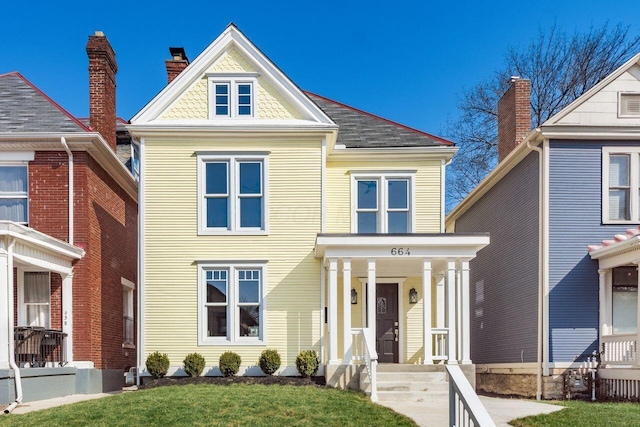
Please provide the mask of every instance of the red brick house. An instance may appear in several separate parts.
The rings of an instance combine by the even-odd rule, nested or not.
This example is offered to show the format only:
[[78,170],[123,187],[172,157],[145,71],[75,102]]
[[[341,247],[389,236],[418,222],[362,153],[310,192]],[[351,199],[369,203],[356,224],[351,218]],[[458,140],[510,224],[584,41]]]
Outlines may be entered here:
[[88,125],[72,116],[17,72],[0,75],[0,404],[19,400],[30,401],[76,393],[91,393],[122,388],[123,374],[136,363],[135,324],[137,269],[137,181],[117,155],[115,100],[115,54],[103,33],[96,33],[87,44],[90,80],[90,117]]

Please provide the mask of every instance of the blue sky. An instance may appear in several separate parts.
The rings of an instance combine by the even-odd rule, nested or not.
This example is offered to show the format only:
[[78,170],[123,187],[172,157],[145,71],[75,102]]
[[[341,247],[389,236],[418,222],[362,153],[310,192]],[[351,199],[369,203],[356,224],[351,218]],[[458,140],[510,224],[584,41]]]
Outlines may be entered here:
[[96,30],[103,30],[116,52],[119,69],[117,77],[117,113],[128,120],[167,84],[164,60],[169,58],[168,46],[184,46],[191,61],[232,22],[293,80],[302,88],[422,130],[446,137],[446,120],[456,117],[458,96],[463,89],[488,76],[501,65],[507,47],[526,45],[540,30],[556,23],[568,32],[601,26],[605,23],[630,25],[631,35],[640,34],[640,7],[637,0],[601,1],[579,0],[525,2],[499,1],[360,1],[286,2],[266,1],[221,2],[161,1],[52,2],[39,0],[30,2],[5,2],[0,27],[0,73],[18,71],[74,115],[85,118],[88,114],[88,63],[85,51],[87,37]]

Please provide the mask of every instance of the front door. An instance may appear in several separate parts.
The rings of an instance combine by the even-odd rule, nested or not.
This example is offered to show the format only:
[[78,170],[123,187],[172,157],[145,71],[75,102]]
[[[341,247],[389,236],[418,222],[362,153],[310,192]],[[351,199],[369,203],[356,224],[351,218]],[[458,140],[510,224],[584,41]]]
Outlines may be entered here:
[[381,363],[398,363],[399,359],[398,354],[399,323],[398,314],[398,293],[397,284],[376,284],[376,329],[377,333],[376,342],[376,348],[378,355],[378,361]]

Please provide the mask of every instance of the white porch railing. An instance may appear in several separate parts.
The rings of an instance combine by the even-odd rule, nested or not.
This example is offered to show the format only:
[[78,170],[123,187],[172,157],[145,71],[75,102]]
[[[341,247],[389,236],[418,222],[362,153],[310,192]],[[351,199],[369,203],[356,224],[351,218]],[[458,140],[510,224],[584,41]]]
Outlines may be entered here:
[[614,365],[631,365],[637,363],[637,334],[626,334],[622,335],[608,335],[602,337],[603,354],[601,359],[603,364]]
[[449,426],[454,427],[495,427],[495,424],[481,402],[465,376],[459,366],[455,365],[446,365],[447,372],[449,376]]
[[372,330],[368,328],[354,328],[351,330],[352,340],[352,360],[356,360],[363,361],[366,367],[368,376],[370,380],[370,385],[371,389],[370,393],[370,397],[373,402],[377,402],[377,381],[376,377],[378,356],[375,347],[375,340],[372,333]]
[[433,360],[448,360],[448,328],[432,328],[433,344]]

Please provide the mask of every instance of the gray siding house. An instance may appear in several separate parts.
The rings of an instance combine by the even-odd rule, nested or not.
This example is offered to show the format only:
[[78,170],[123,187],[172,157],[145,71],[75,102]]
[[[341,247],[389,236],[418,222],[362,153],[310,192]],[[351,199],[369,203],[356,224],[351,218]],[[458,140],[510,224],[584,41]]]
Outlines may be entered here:
[[[637,398],[640,384],[640,368],[637,354],[638,330],[638,263],[640,250],[634,251],[635,243],[640,243],[640,53],[538,128],[529,131],[530,118],[520,113],[529,110],[529,80],[515,78],[498,105],[500,164],[446,217],[447,231],[464,232],[490,232],[492,243],[471,262],[471,357],[477,364],[477,387],[488,391],[550,398],[562,396],[565,372],[597,367],[602,391],[622,397]],[[601,355],[601,363],[597,364],[595,355]]]

